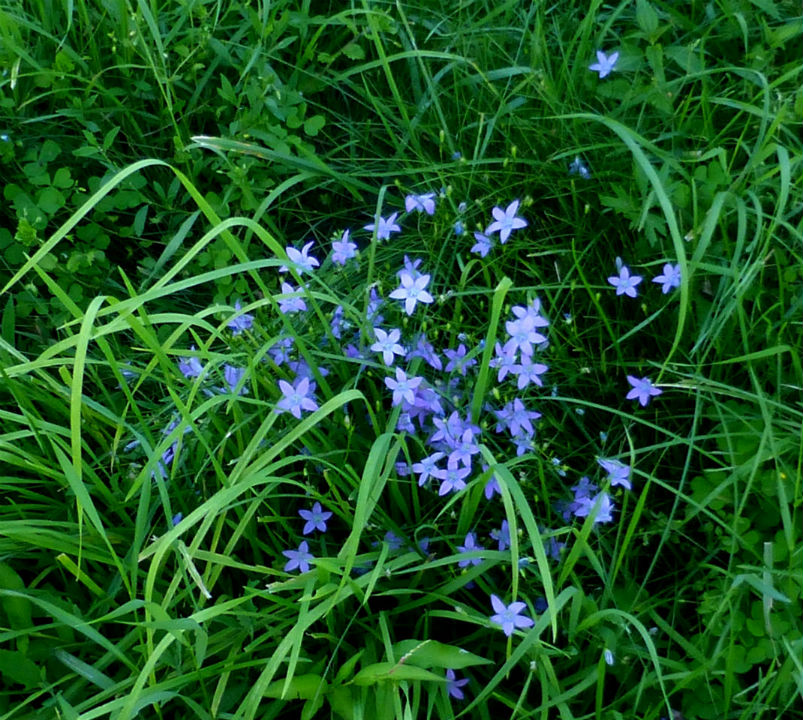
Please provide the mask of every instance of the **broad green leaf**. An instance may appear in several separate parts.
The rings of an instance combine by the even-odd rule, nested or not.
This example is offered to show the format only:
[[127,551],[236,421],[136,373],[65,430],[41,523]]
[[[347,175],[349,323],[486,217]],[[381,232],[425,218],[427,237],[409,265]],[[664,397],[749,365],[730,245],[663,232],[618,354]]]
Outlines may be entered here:
[[23,653],[15,651],[0,650],[0,675],[14,683],[22,685],[28,688],[33,688],[40,682],[40,674],[39,669],[36,664],[26,657]]
[[360,686],[366,686],[384,682],[419,681],[426,681],[445,682],[445,677],[430,672],[422,668],[389,662],[383,662],[370,665],[360,671],[353,680],[353,684]]
[[264,692],[264,696],[279,699],[303,699],[307,700],[315,698],[317,696],[322,697],[327,690],[328,686],[326,682],[320,675],[314,674],[304,674],[300,675],[295,675],[287,686],[287,690],[283,693],[286,681],[284,678],[275,681],[269,684]]
[[393,647],[395,656],[406,664],[413,665],[424,668],[434,667],[454,669],[459,669],[477,665],[492,664],[492,661],[469,652],[463,649],[433,640],[422,641],[411,639],[398,642]]

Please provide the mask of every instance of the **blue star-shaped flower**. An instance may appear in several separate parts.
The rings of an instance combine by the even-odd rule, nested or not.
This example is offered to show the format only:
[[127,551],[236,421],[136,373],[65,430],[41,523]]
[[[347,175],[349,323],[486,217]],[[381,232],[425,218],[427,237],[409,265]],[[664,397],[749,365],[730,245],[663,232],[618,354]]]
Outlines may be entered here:
[[638,399],[642,407],[647,405],[651,397],[662,394],[662,390],[654,386],[649,378],[638,378],[628,375],[627,380],[633,388],[626,394],[626,399]]
[[668,263],[663,266],[663,274],[653,278],[653,282],[662,284],[662,294],[668,294],[671,290],[680,286],[681,278],[680,264],[673,265]]
[[617,296],[624,294],[632,298],[637,296],[636,286],[642,282],[643,278],[637,275],[631,275],[628,266],[622,265],[619,271],[619,275],[607,277],[608,282],[615,287]]
[[597,51],[596,54],[598,62],[589,66],[589,69],[599,73],[599,78],[602,79],[608,75],[614,70],[619,58],[619,51],[615,52],[608,56],[602,51]]
[[395,222],[399,212],[395,212],[386,219],[382,217],[378,217],[378,223],[374,223],[364,226],[364,229],[371,232],[376,231],[376,236],[379,241],[389,239],[391,232],[400,232],[401,230],[400,226]]
[[486,234],[500,232],[500,243],[505,244],[513,230],[526,227],[528,223],[522,218],[516,216],[521,201],[515,200],[507,206],[504,211],[499,207],[492,208],[492,214],[495,220],[486,230]]

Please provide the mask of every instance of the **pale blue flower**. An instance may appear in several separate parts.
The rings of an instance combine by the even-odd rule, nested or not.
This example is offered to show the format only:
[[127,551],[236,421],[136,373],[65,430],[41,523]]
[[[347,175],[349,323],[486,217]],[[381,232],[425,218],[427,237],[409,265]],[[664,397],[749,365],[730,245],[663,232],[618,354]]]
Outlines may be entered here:
[[521,201],[515,200],[507,206],[504,211],[499,207],[493,207],[492,214],[495,221],[488,226],[486,233],[493,233],[498,231],[500,234],[500,243],[505,244],[513,230],[526,227],[528,223],[522,218],[515,216]]
[[323,511],[320,502],[315,502],[311,510],[299,509],[299,514],[306,522],[302,530],[302,534],[306,535],[316,530],[325,533],[327,529],[326,522],[333,514],[331,511]]
[[[248,330],[252,327],[254,318],[249,314],[242,314],[228,322],[226,326],[233,330],[232,334],[236,336],[245,330]],[[239,313],[241,309],[241,304],[239,300],[235,302],[234,307],[235,312]]]
[[617,276],[611,276],[607,279],[609,283],[615,287],[617,296],[624,294],[632,298],[637,296],[636,286],[640,284],[643,279],[641,276],[631,275],[629,269],[626,265],[622,265]]
[[378,223],[374,223],[364,226],[364,229],[371,232],[376,231],[377,240],[386,240],[390,238],[391,232],[400,232],[401,230],[400,226],[395,222],[399,212],[395,212],[386,219],[381,217],[378,218]]
[[525,628],[534,626],[534,621],[530,618],[521,614],[527,607],[524,602],[514,602],[506,607],[500,598],[492,594],[491,597],[491,603],[495,614],[490,617],[491,622],[501,627],[506,636],[510,637],[516,628]]
[[[483,546],[476,543],[476,538],[475,533],[470,532],[465,536],[464,545],[456,547],[460,554],[479,551],[485,549]],[[458,567],[466,567],[470,565],[480,565],[483,560],[480,556],[475,558],[465,559],[458,561]]]
[[673,289],[679,287],[681,282],[681,270],[679,264],[673,265],[668,263],[663,266],[663,274],[656,276],[651,281],[662,284],[662,293],[667,294]]
[[464,699],[464,694],[461,688],[470,682],[468,678],[457,679],[454,670],[450,669],[446,669],[446,673],[447,683],[446,683],[448,694],[452,697],[459,700]]
[[654,386],[649,378],[638,378],[628,375],[627,380],[633,388],[626,394],[626,399],[638,399],[643,408],[648,404],[650,398],[662,394],[662,390]]
[[282,554],[290,560],[284,566],[285,573],[297,569],[304,573],[308,572],[310,568],[309,561],[314,560],[314,556],[310,553],[307,541],[302,541],[297,550],[288,550],[282,551]]
[[[306,304],[302,297],[296,295],[295,297],[283,298],[279,298],[279,310],[284,314],[293,313],[307,310]],[[282,281],[281,289],[282,295],[292,295],[300,292],[290,284]]]
[[[185,378],[194,378],[199,376],[203,370],[203,367],[197,357],[191,357],[181,358],[178,364],[179,371],[183,374]],[[191,351],[195,351],[195,345],[190,346]]]
[[289,412],[298,419],[300,419],[302,410],[313,411],[318,410],[318,404],[311,395],[314,391],[314,384],[310,382],[309,378],[305,377],[299,380],[293,385],[282,379],[278,381],[279,387],[284,396],[276,404],[277,412]]
[[470,251],[473,253],[479,254],[483,258],[487,256],[493,247],[493,239],[486,234],[475,231],[474,236],[476,242],[472,247]]
[[370,349],[375,352],[382,354],[384,365],[391,366],[395,360],[394,355],[405,355],[405,350],[399,343],[401,336],[400,330],[394,328],[388,333],[380,328],[374,328],[374,332],[376,337],[376,342],[372,345]]
[[620,485],[629,491],[632,486],[629,477],[631,470],[630,466],[624,464],[617,460],[613,459],[598,458],[597,463],[607,472],[612,487]]
[[597,62],[589,66],[590,71],[598,72],[600,80],[604,78],[614,70],[619,58],[619,51],[615,52],[608,56],[602,51],[597,51],[596,54],[597,58]]
[[[290,262],[294,265],[297,272],[300,275],[306,272],[312,272],[314,268],[319,266],[319,261],[314,257],[309,255],[309,250],[312,246],[314,241],[310,241],[304,245],[301,251],[291,246],[286,248],[286,253]],[[290,271],[287,266],[282,265],[279,269],[280,274]]]
[[401,286],[389,294],[389,298],[404,300],[405,304],[405,311],[408,316],[412,315],[417,302],[429,304],[435,301],[431,294],[425,289],[430,281],[430,275],[418,275],[417,277],[405,269],[401,271],[400,278]]
[[405,197],[405,209],[407,213],[414,212],[412,211],[424,212],[430,216],[434,214],[435,210],[435,193],[427,193],[429,194],[419,195],[411,194]]
[[343,232],[341,239],[333,241],[331,258],[334,263],[343,266],[349,259],[356,258],[357,244],[349,240],[350,229]]

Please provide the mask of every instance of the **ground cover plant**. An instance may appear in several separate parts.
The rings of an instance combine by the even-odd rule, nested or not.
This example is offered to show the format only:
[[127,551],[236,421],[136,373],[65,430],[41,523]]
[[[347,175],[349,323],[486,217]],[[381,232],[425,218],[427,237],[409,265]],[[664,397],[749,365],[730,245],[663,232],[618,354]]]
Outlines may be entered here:
[[0,160],[3,180],[0,345],[0,718],[649,718],[803,718],[801,314],[803,310],[802,69],[796,47],[803,23],[793,3],[734,2],[508,3],[466,2],[20,2],[0,0]]

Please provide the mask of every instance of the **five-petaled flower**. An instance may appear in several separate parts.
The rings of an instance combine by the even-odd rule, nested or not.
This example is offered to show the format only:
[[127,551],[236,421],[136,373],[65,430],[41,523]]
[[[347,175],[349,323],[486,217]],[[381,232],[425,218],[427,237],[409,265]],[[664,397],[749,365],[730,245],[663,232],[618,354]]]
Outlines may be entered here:
[[526,227],[528,223],[522,218],[515,216],[521,201],[515,200],[509,204],[504,211],[499,207],[493,207],[492,212],[495,222],[491,223],[486,230],[486,234],[494,233],[499,231],[500,235],[500,242],[503,244],[507,242],[512,230]]
[[298,419],[300,419],[302,410],[313,411],[318,410],[318,405],[314,398],[310,396],[311,391],[314,392],[314,386],[307,377],[303,377],[293,385],[282,379],[278,381],[279,386],[283,394],[276,407],[278,412],[289,412]]
[[446,672],[448,694],[452,697],[459,700],[464,699],[464,694],[461,688],[470,682],[468,678],[456,679],[455,671],[451,669],[447,669]]
[[631,469],[630,466],[624,464],[617,460],[613,459],[598,458],[598,464],[607,472],[612,487],[620,485],[629,491],[632,487],[629,477]]
[[662,390],[654,386],[649,378],[645,377],[640,379],[633,376],[628,375],[627,380],[633,388],[626,394],[626,399],[638,399],[642,407],[647,405],[651,397],[662,394]]
[[[183,374],[185,378],[192,378],[197,377],[202,373],[203,368],[198,357],[193,356],[189,357],[181,358],[178,364],[179,371]],[[190,349],[195,352],[195,347],[193,344]]]
[[390,334],[379,328],[374,328],[374,332],[376,337],[376,342],[371,345],[371,350],[382,354],[384,365],[391,366],[395,360],[394,355],[405,355],[405,349],[398,343],[401,337],[401,333],[399,329],[391,329]]
[[681,270],[679,264],[673,265],[668,263],[663,266],[663,274],[657,276],[652,279],[654,282],[662,284],[662,293],[665,294],[669,293],[673,289],[679,287],[681,282]]
[[306,522],[302,530],[302,534],[306,535],[311,533],[314,529],[322,532],[326,532],[327,528],[326,521],[334,514],[330,511],[323,511],[320,502],[316,501],[311,510],[299,509],[299,514]]
[[308,572],[310,568],[309,561],[314,560],[314,556],[310,553],[307,541],[302,541],[297,550],[288,550],[282,551],[282,554],[290,560],[284,566],[285,573],[297,569],[304,573]]
[[637,296],[636,286],[641,283],[643,278],[637,275],[631,275],[629,269],[626,265],[622,265],[619,271],[619,276],[608,276],[608,282],[615,287],[617,296],[624,294],[632,298]]
[[371,232],[376,231],[377,240],[386,240],[390,238],[391,232],[400,232],[401,230],[400,226],[395,222],[399,212],[395,212],[386,219],[380,216],[377,223],[372,223],[364,226],[364,229]]
[[[244,330],[248,330],[252,327],[254,319],[252,315],[248,314],[243,314],[234,318],[227,323],[227,326],[233,331],[232,334],[236,336],[243,332]],[[241,309],[241,304],[239,300],[235,302],[234,307],[235,312],[239,313]]]
[[619,51],[615,52],[608,56],[602,51],[597,51],[596,54],[597,58],[597,62],[589,66],[590,71],[599,72],[599,78],[602,79],[608,75],[614,70],[619,58]]
[[435,193],[428,193],[421,195],[409,194],[405,199],[405,211],[408,213],[415,211],[422,212],[422,211],[431,216],[435,211]]
[[426,274],[416,276],[404,268],[400,274],[400,278],[401,286],[389,294],[389,298],[404,300],[405,304],[405,311],[408,316],[412,314],[417,302],[429,304],[434,301],[432,295],[425,289],[430,280],[430,275]]
[[[299,276],[305,272],[312,272],[314,268],[319,266],[319,261],[314,257],[308,255],[309,251],[313,244],[313,240],[304,245],[301,251],[291,246],[286,248],[286,253],[290,262],[294,265]],[[279,273],[284,273],[289,271],[288,266],[282,265],[279,269]]]
[[336,240],[332,242],[332,251],[331,258],[334,263],[343,266],[350,259],[356,257],[357,246],[354,242],[349,240],[350,230],[346,229],[343,233],[340,240]]
[[506,636],[510,637],[516,628],[524,628],[534,626],[534,621],[530,618],[520,613],[527,608],[526,603],[518,601],[506,606],[498,596],[491,594],[491,604],[496,614],[490,617],[491,622],[501,627]]

